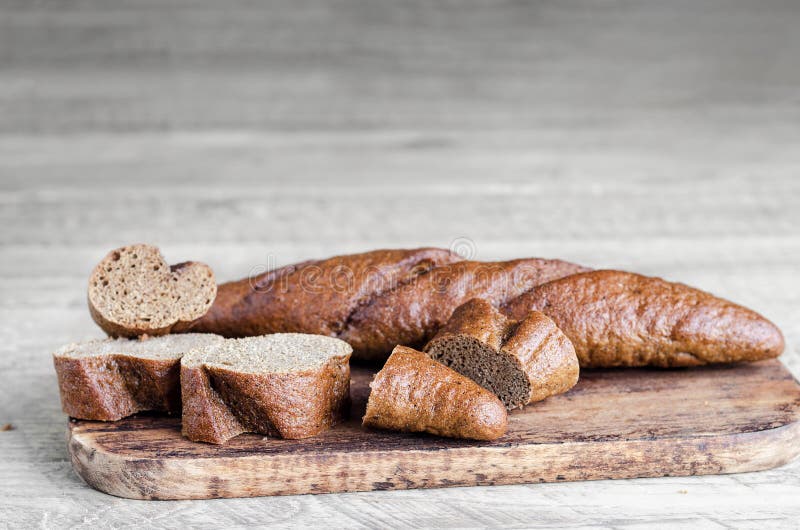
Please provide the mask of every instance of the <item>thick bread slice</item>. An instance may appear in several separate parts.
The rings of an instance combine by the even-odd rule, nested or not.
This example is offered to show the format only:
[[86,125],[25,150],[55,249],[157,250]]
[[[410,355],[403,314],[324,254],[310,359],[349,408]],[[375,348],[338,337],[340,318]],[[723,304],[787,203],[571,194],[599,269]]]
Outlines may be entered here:
[[181,383],[183,407],[183,434],[191,440],[221,444],[242,433],[250,432],[295,439],[313,436],[339,422],[349,407],[349,360],[352,350],[346,342],[326,336],[289,333],[226,340],[222,343],[199,348],[184,356],[181,362]]
[[210,334],[185,334],[151,338],[142,340],[114,339],[98,340],[64,346],[54,353],[53,358],[59,384],[62,407],[65,413],[76,418],[91,420],[114,421],[141,411],[165,411],[171,413],[179,413],[181,409],[179,375],[180,377],[180,357],[192,348],[224,341],[222,337]]
[[111,336],[124,337],[135,337],[141,335],[160,335],[168,333],[177,325],[182,325],[198,319],[208,311],[216,296],[216,284],[212,270],[205,263],[189,262],[168,266],[157,247],[141,244],[136,244],[112,250],[95,268],[89,278],[88,299],[90,313],[99,326]]
[[686,285],[622,271],[602,270],[572,276],[545,284],[508,303],[503,311],[512,318],[519,318],[532,310],[538,310],[549,316],[572,341],[582,367],[642,366],[677,367],[768,359],[779,356],[784,348],[784,340],[780,331],[773,323],[751,310]]
[[253,277],[220,285],[216,300],[208,314],[191,326],[191,330],[216,333],[229,337],[255,336],[268,333],[297,332],[336,336],[346,324],[351,314],[361,305],[400,285],[405,284],[435,267],[462,259],[455,254],[443,249],[432,248],[379,250],[357,254],[338,256],[323,260],[306,262],[288,266]]
[[474,382],[432,359],[423,353],[403,346],[397,346],[383,367],[376,375],[370,385],[371,389],[363,422],[363,426],[392,430],[430,433],[441,436],[482,440],[495,440],[507,432],[507,411],[497,397]]
[[547,316],[537,311],[532,312],[519,322],[509,320],[486,300],[473,299],[457,308],[448,322],[426,346],[425,351],[433,358],[476,382],[497,395],[508,409],[520,408],[533,401],[539,401],[553,395],[565,392],[578,383],[579,367],[574,348],[569,340]]
[[533,258],[501,262],[486,262],[464,261],[437,268],[409,283],[375,298],[355,311],[340,337],[354,347],[354,358],[376,361],[384,361],[396,344],[422,348],[447,320],[458,306],[473,298],[483,298],[495,305],[500,305],[538,285],[559,278],[588,270],[582,266],[558,260]]

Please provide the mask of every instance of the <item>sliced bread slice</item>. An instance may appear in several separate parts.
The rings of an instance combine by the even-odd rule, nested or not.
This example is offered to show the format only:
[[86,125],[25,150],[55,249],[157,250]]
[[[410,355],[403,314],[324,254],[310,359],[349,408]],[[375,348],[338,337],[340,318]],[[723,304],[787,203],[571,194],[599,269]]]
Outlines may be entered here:
[[553,395],[565,392],[577,383],[579,372],[578,360],[572,343],[550,318],[537,311],[531,312],[519,322],[509,320],[490,303],[482,299],[472,299],[457,308],[447,323],[424,349],[431,357],[473,380],[499,397],[509,410],[522,407],[533,401],[539,401]]
[[370,385],[371,389],[363,422],[363,426],[392,430],[430,433],[441,436],[482,440],[495,440],[506,433],[508,420],[506,409],[497,397],[474,382],[432,359],[423,353],[404,346],[397,346],[383,367],[376,375]]
[[160,335],[168,333],[177,325],[189,323],[203,316],[210,308],[216,296],[216,284],[213,272],[207,265],[196,262],[187,262],[168,266],[157,247],[143,244],[136,244],[112,250],[95,268],[89,278],[88,299],[90,313],[99,326],[112,337],[134,337],[142,335]]
[[184,356],[181,362],[183,433],[190,440],[221,444],[233,437],[246,432],[296,439],[313,436],[338,423],[348,410],[350,377],[349,359],[353,349],[344,341],[320,335],[286,333],[227,340],[220,344],[211,344],[197,349]]
[[52,355],[59,385],[62,407],[65,413],[72,417],[90,420],[114,421],[141,411],[164,411],[170,413],[179,413],[181,408],[179,375],[180,371],[180,357],[191,349],[204,345],[222,342],[224,338],[211,334],[186,334],[150,338],[142,340],[116,339],[96,340],[66,345]]

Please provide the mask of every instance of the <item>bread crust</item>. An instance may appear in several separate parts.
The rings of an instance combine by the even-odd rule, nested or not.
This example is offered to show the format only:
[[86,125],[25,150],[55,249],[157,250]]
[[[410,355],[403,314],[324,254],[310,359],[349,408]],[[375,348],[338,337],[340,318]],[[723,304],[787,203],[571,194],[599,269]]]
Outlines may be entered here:
[[559,260],[531,258],[499,262],[463,261],[440,267],[396,289],[375,298],[371,303],[361,306],[354,313],[339,337],[353,346],[355,358],[373,361],[383,361],[394,346],[399,344],[420,348],[442,327],[458,306],[471,299],[480,297],[497,306],[539,285],[558,278],[589,270],[582,266]]
[[[508,364],[516,368],[527,386],[527,394],[516,401],[498,395],[508,409],[520,408],[531,402],[542,400],[550,396],[566,392],[577,383],[579,375],[578,360],[573,345],[553,321],[541,312],[535,311],[528,314],[520,321],[510,320],[490,303],[482,299],[472,299],[456,309],[448,321],[425,347],[425,352],[442,363],[446,358],[448,342],[457,341],[471,342],[482,350],[488,350]],[[490,390],[492,385],[505,385],[511,382],[495,381],[491,375],[484,376],[487,380],[483,381],[467,367],[463,372],[455,364],[450,366]]]
[[54,365],[57,375],[63,412],[72,417],[87,420],[114,421],[144,411],[180,412],[180,359],[147,359],[121,354],[108,355],[74,358],[54,355]]
[[403,346],[397,346],[381,370],[370,384],[371,390],[363,423],[365,427],[414,432],[426,432],[440,436],[481,440],[496,440],[507,432],[507,411],[497,397],[474,382],[432,359],[423,353]]
[[286,332],[297,332],[337,336],[357,308],[385,292],[404,284],[438,266],[460,260],[457,255],[446,250],[434,248],[379,250],[357,254],[337,256],[324,260],[310,261],[281,268],[258,276],[220,285],[215,302],[208,313],[190,326],[191,331],[216,333],[229,337],[239,337]]
[[509,302],[502,310],[512,318],[519,318],[533,309],[547,314],[572,341],[582,367],[646,366],[667,367],[682,367],[718,363],[754,361],[776,357],[784,350],[784,339],[779,329],[771,322],[756,312],[686,285],[622,271],[602,270],[574,275],[542,285]]
[[182,433],[191,440],[224,445],[230,438],[246,432],[257,433],[291,439],[299,439],[314,436],[338,423],[345,417],[349,407],[350,368],[348,355],[332,357],[318,369],[284,373],[246,373],[217,366],[182,364],[180,370],[182,394]]

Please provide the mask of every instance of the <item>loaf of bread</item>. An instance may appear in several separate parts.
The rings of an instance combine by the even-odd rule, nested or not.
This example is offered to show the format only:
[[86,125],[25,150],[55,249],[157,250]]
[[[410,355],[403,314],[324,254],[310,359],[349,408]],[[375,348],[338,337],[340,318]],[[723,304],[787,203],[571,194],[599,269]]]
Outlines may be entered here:
[[689,287],[629,273],[610,271],[589,272],[586,267],[562,261],[532,258],[493,263],[460,260],[457,256],[441,248],[408,250],[382,250],[292,265],[249,279],[221,285],[212,309],[189,329],[235,337],[274,332],[316,333],[339,338],[353,345],[355,359],[382,362],[397,344],[422,348],[445,323],[457,307],[473,298],[483,298],[519,321],[533,309],[548,315],[574,344],[581,366],[687,366],[717,362],[751,361],[777,356],[784,348],[780,331],[770,322],[754,312]]
[[187,324],[199,318],[207,312],[215,298],[217,288],[212,270],[203,263],[189,262],[168,266],[157,247],[141,244],[136,244],[112,250],[95,268],[89,278],[88,302],[91,315],[96,322],[110,337],[135,337],[146,334],[151,336],[169,333],[174,328]]
[[297,439],[316,435],[340,421],[349,407],[349,389],[350,377],[349,360],[352,350],[349,345],[338,339],[317,335],[288,333],[232,339],[194,349],[182,358],[180,375],[182,394],[182,432],[190,440],[221,444],[233,437],[246,432]]
[[423,353],[403,346],[397,346],[383,367],[375,376],[370,385],[370,393],[363,425],[367,427],[410,432],[426,432],[441,436],[479,440],[494,440],[504,435],[507,430],[507,411],[497,397],[474,382],[432,359]]
[[385,293],[410,282],[434,268],[461,259],[447,250],[432,248],[421,248],[410,250],[379,250],[290,265],[258,276],[220,285],[213,305],[208,313],[190,327],[194,331],[218,333],[227,337],[241,337],[273,333],[294,332],[337,336],[346,325],[352,313],[360,306]]
[[502,262],[461,261],[458,256],[442,249],[423,248],[412,250],[382,250],[309,262],[283,268],[254,278],[220,285],[217,297],[210,311],[190,327],[192,331],[208,332],[234,337],[280,332],[316,333],[341,338],[353,346],[355,360],[384,361],[397,344],[422,347],[448,319],[457,306],[474,297],[481,297],[499,305],[542,283],[588,269],[581,266],[557,260],[525,259]]
[[113,339],[97,340],[67,345],[55,352],[53,358],[59,385],[62,408],[71,417],[89,420],[114,421],[141,411],[162,411],[170,413],[180,413],[181,407],[180,390],[180,359],[190,349],[222,342],[222,337],[209,334],[186,334],[149,338],[145,340]]
[[433,358],[476,382],[497,395],[509,410],[522,407],[533,401],[539,401],[553,395],[565,392],[577,384],[579,373],[578,361],[573,345],[560,329],[543,313],[534,310],[519,321],[509,320],[487,300],[473,299],[455,309],[452,316],[425,348],[425,352]]
[[780,355],[784,348],[784,339],[779,329],[769,321],[753,311],[686,285],[627,272],[604,270],[578,274],[542,285],[508,302],[503,311],[512,318],[520,319],[534,309],[547,314],[572,341],[582,367],[644,366],[679,367],[769,359]]

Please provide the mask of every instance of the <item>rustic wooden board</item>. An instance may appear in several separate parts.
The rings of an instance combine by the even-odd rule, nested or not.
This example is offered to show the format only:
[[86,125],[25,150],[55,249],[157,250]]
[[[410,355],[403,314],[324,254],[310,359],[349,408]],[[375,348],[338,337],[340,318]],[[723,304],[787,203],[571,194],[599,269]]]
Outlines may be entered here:
[[433,436],[370,431],[360,427],[371,373],[363,368],[353,369],[353,419],[320,436],[305,440],[281,440],[243,434],[223,446],[193,443],[181,437],[179,419],[144,415],[114,423],[71,421],[69,425],[69,450],[75,470],[91,486],[116,496],[144,499],[187,499],[517,483],[727,473],[767,469],[785,463],[800,452],[800,386],[778,360],[746,365],[685,370],[616,370],[585,372],[578,386],[569,393],[526,408],[511,415],[509,434],[496,442],[486,443],[442,439]]
[[746,472],[781,466],[800,453],[800,386],[778,360],[747,365],[681,370],[614,370],[585,372],[573,391],[511,414],[509,434],[493,443],[451,440],[423,435],[368,431],[360,426],[371,373],[362,367],[353,369],[353,419],[317,437],[298,441],[242,435],[221,446],[190,442],[180,436],[180,419],[142,415],[114,423],[70,421],[68,433],[69,452],[76,472],[93,487],[116,496],[145,499],[190,499],[520,483]]

